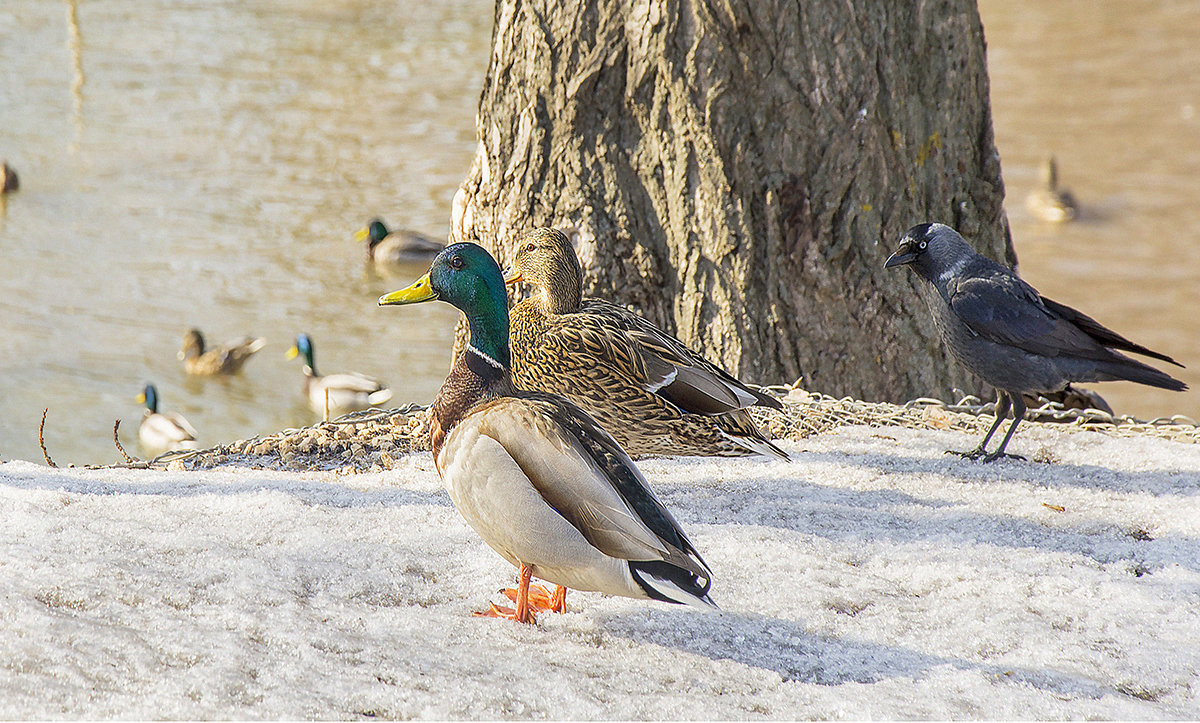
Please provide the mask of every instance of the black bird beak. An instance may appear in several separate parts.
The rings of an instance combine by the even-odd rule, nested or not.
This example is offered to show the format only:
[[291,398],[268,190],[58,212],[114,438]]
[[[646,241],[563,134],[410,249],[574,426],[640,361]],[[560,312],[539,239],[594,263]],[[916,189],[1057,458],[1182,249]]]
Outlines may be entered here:
[[912,250],[912,246],[908,243],[904,243],[885,261],[884,268],[888,268],[911,263],[918,255]]

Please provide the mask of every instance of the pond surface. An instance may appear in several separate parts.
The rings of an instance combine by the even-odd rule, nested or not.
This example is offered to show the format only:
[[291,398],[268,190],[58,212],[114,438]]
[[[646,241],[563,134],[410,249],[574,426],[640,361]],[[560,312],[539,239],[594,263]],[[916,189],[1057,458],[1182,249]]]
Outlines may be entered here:
[[[430,401],[444,375],[457,311],[439,303],[401,309],[376,307],[374,299],[424,273],[420,266],[383,279],[369,271],[351,235],[374,215],[441,239],[447,236],[450,202],[475,153],[474,115],[491,33],[490,1],[231,0],[188,3],[165,0],[78,1],[5,0],[0,10],[0,151],[21,174],[22,190],[8,199],[0,224],[4,263],[0,319],[0,458],[42,459],[36,436],[42,408],[49,407],[44,437],[58,464],[118,461],[110,436],[114,419],[121,419],[124,444],[136,454],[137,395],[145,381],[157,384],[163,409],[180,411],[193,423],[203,446],[314,422],[300,395],[301,363],[283,358],[297,332],[311,334],[320,372],[359,371],[389,382],[398,401]],[[215,344],[250,334],[266,336],[269,345],[230,379],[188,379],[176,357],[185,330],[194,325]]]
[[[451,200],[475,152],[474,116],[489,49],[493,3],[483,0],[277,0],[182,2],[167,0],[6,0],[0,6],[0,153],[21,173],[22,189],[0,206],[0,458],[41,459],[36,430],[44,407],[48,450],[60,465],[118,461],[111,439],[112,420],[122,419],[122,441],[134,454],[140,410],[134,398],[145,382],[157,384],[164,409],[180,411],[198,428],[203,446],[314,422],[300,395],[301,366],[283,357],[297,331],[312,335],[321,372],[359,371],[381,378],[395,390],[394,403],[430,401],[445,374],[456,312],[444,304],[379,309],[373,300],[424,272],[419,266],[383,279],[367,268],[350,235],[374,215],[438,238],[447,235]],[[1193,366],[1182,377],[1200,388],[1200,208],[1194,202],[1200,159],[1198,4],[1163,2],[982,2],[982,10],[989,41],[996,132],[1009,194],[1009,211],[1023,274],[1045,293]],[[189,379],[175,356],[185,329],[195,326],[217,343],[250,334],[267,336],[268,344],[241,374],[227,379]],[[1036,223],[1022,208],[1041,156],[1056,153],[1062,178],[1082,202],[1082,219],[1059,227]],[[1200,417],[1198,393],[1179,395],[1114,384],[1099,387],[1117,409],[1146,417],[1181,412]]]
[[[1200,159],[1200,3],[1147,0],[983,0],[979,3],[987,40],[995,133],[1007,192],[1006,205],[1022,276],[1048,297],[1077,308],[1134,341],[1179,360],[1187,370],[1153,362],[1190,385],[1189,392],[1175,393],[1126,382],[1091,384],[1117,411],[1145,418],[1182,413],[1200,421]],[[1061,186],[1071,189],[1081,209],[1077,221],[1059,225],[1038,221],[1026,210],[1025,198],[1038,184],[1038,166],[1048,154],[1057,158]]]

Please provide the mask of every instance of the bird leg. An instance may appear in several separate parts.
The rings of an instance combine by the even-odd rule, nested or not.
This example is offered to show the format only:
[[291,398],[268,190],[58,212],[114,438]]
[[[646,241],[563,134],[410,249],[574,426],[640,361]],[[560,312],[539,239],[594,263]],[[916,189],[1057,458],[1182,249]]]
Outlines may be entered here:
[[986,455],[986,446],[1010,410],[1011,405],[1010,396],[1002,390],[997,390],[997,400],[995,408],[995,420],[983,439],[975,448],[968,452],[961,452],[949,449],[947,453],[957,455],[973,461]]
[[1019,393],[1009,395],[1012,401],[1012,412],[1013,420],[1006,433],[999,447],[993,452],[983,457],[983,462],[987,463],[1003,457],[1015,459],[1026,460],[1023,456],[1005,453],[1004,450],[1019,424],[1023,419],[1026,409],[1026,405],[1023,396]]
[[[531,585],[529,592],[529,604],[534,613],[547,612],[561,613],[565,612],[565,602],[567,590],[564,586],[556,585],[552,595],[543,585]],[[515,602],[519,592],[515,589],[509,588],[502,591],[505,596]]]
[[535,615],[529,604],[530,581],[532,577],[532,568],[521,563],[518,575],[518,589],[515,599],[516,609],[490,604],[487,611],[472,613],[476,616],[505,618],[523,623],[535,624]]

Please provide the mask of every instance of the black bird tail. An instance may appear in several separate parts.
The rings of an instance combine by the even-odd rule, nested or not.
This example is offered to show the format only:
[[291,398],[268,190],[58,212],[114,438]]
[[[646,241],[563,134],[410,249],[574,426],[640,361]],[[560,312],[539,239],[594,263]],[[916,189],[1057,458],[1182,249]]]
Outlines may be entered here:
[[1101,362],[1098,366],[1101,373],[1111,375],[1113,380],[1125,380],[1173,391],[1184,391],[1188,389],[1187,384],[1157,369],[1133,359],[1113,353],[1118,358],[1112,361]]
[[[1160,360],[1184,368],[1182,364],[1170,357],[1133,342],[1114,331],[1105,327],[1092,318],[1077,310],[1044,297],[1040,297],[1044,305],[1053,313],[1071,322],[1103,346],[1139,354]],[[1142,382],[1156,386],[1161,386],[1148,382]],[[1163,388],[1174,389],[1172,386]]]
[[665,561],[628,561],[632,577],[650,598],[666,602],[704,607],[718,608],[707,594],[711,586],[711,579],[703,577]]

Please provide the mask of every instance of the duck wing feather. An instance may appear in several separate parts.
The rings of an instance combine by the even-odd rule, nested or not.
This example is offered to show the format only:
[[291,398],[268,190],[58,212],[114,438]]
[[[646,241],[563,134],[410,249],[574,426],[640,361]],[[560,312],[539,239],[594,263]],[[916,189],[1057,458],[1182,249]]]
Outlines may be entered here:
[[672,515],[656,497],[647,482],[615,440],[579,408],[559,396],[537,393],[522,393],[516,398],[502,398],[481,411],[480,432],[498,441],[513,458],[544,501],[575,527],[591,544],[606,555],[632,561],[662,561],[707,580],[712,575]]
[[713,415],[757,405],[781,408],[781,403],[773,397],[749,388],[731,375],[643,318],[615,304],[600,299],[588,298],[582,302],[580,317],[593,321],[589,326],[593,333],[604,335],[607,346],[619,350],[617,358],[632,358],[641,376],[639,380],[647,390],[658,394],[688,413]]

